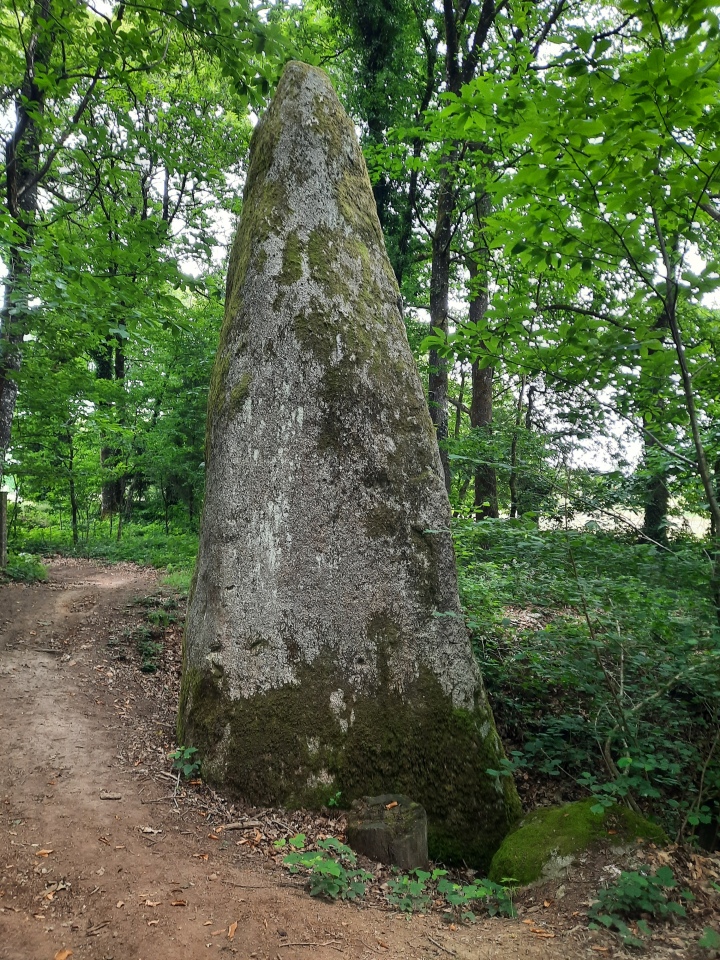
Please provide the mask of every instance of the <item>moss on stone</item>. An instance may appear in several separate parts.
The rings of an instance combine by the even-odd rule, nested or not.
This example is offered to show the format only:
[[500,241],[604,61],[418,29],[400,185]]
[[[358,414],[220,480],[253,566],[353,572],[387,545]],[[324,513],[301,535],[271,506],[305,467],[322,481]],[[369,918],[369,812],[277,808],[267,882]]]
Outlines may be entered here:
[[344,155],[353,139],[352,134],[352,128],[348,117],[342,117],[327,98],[321,95],[313,97],[313,114],[319,123],[328,157],[331,163],[336,163],[340,160],[344,159]]
[[351,292],[347,280],[347,270],[337,261],[337,251],[344,249],[344,238],[339,232],[324,228],[316,228],[310,232],[308,243],[308,264],[310,275],[334,296],[340,297],[347,302],[351,297]]
[[213,368],[209,388],[207,407],[207,422],[205,444],[205,459],[207,463],[210,451],[210,442],[213,424],[220,418],[224,410],[226,389],[226,381],[230,364],[230,358],[227,349],[219,349]]
[[511,877],[521,885],[526,885],[540,878],[544,871],[552,871],[553,865],[560,866],[569,863],[573,856],[586,850],[596,841],[605,841],[614,845],[632,842],[639,838],[666,844],[667,838],[661,828],[624,807],[615,805],[599,814],[591,810],[596,801],[588,800],[557,807],[538,809],[526,816],[516,830],[507,836],[492,860],[489,876],[495,883]]
[[208,461],[209,445],[214,425],[226,411],[227,374],[230,368],[231,353],[236,355],[243,351],[244,337],[238,326],[243,314],[243,292],[250,264],[259,273],[267,258],[261,244],[272,234],[275,211],[285,203],[285,191],[280,183],[268,180],[261,189],[251,189],[255,182],[266,177],[272,159],[274,131],[265,125],[262,130],[257,127],[252,139],[256,144],[246,186],[241,222],[231,249],[227,279],[224,318],[220,333],[218,351],[211,378],[208,401],[205,456]]
[[241,406],[243,405],[249,394],[250,386],[252,382],[252,375],[248,373],[244,373],[241,377],[237,384],[234,385],[230,392],[229,407],[231,413],[236,413]]
[[278,281],[278,285],[281,291],[300,280],[303,274],[303,246],[297,233],[293,232],[287,237],[283,251],[283,256],[282,269]]
[[[354,235],[370,249],[380,246],[384,252],[384,243],[372,191],[364,168],[357,169],[353,167],[347,170],[337,184],[335,196],[339,211],[352,229]],[[396,279],[390,267],[386,274],[391,283],[396,285]],[[382,265],[385,269],[385,255]]]
[[[346,803],[368,794],[401,793],[422,804],[427,811],[430,852],[433,858],[486,869],[503,836],[521,814],[514,790],[499,786],[505,801],[498,797],[498,786],[484,771],[498,762],[500,747],[489,710],[455,710],[434,676],[422,667],[411,689],[400,692],[381,686],[362,697],[352,693],[339,666],[328,657],[299,667],[297,682],[248,699],[232,700],[221,678],[186,670],[181,701],[180,742],[199,747],[204,777],[252,803],[319,806],[340,789]],[[332,708],[330,694],[343,689],[347,709],[341,720]],[[398,629],[389,623],[373,623],[390,644],[399,640]]]
[[373,539],[387,537],[392,539],[405,534],[406,530],[406,524],[404,514],[384,502],[378,502],[375,507],[364,516],[363,523],[366,534]]
[[258,175],[255,164],[251,164],[240,226],[232,246],[229,263],[226,296],[225,314],[220,339],[220,346],[234,338],[235,325],[242,312],[242,293],[250,265],[259,273],[266,260],[266,254],[261,245],[277,230],[275,222],[277,211],[287,205],[285,190],[279,181],[268,179],[261,189],[250,190],[251,178],[256,179]]

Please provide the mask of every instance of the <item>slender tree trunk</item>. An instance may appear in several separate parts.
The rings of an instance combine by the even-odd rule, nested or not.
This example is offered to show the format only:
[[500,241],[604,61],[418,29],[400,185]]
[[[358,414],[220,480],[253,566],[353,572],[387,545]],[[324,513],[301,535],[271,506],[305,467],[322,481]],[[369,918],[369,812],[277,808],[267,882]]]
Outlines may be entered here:
[[[97,380],[112,382],[124,378],[125,368],[124,354],[120,345],[113,346],[112,342],[108,339],[95,354],[95,374]],[[103,481],[101,495],[101,517],[110,516],[112,525],[112,515],[120,510],[123,497],[123,482],[121,478],[114,477]],[[103,468],[108,471],[113,471],[117,466],[120,455],[120,451],[114,446],[108,443],[103,443],[100,452],[100,461]],[[100,405],[110,411],[113,405],[111,401],[101,401]]]
[[[480,368],[477,360],[472,367],[472,381],[471,426],[484,432],[489,440],[492,434],[492,396],[494,373],[494,368],[490,367]],[[495,468],[487,463],[477,465],[474,474],[474,502],[476,519],[497,518],[499,514],[497,491],[497,477]]]
[[[456,5],[452,0],[443,0],[443,18],[445,34],[445,73],[448,92],[459,95],[463,86],[474,78],[480,66],[481,54],[499,9],[494,0],[483,0],[475,5],[469,0]],[[447,334],[453,229],[457,218],[457,188],[454,171],[459,156],[457,144],[451,144],[442,160],[438,194],[435,227],[432,239],[432,265],[430,299],[431,326]],[[430,350],[429,403],[431,416],[435,425],[445,477],[446,489],[450,490],[450,470],[446,443],[448,435],[448,362],[435,350]],[[470,10],[478,15],[474,27],[470,27]]]
[[64,438],[68,446],[68,459],[67,459],[69,475],[69,494],[71,510],[71,523],[72,529],[73,543],[76,547],[79,541],[78,516],[79,508],[75,483],[74,470],[74,455],[73,438],[69,429]]
[[[432,240],[432,263],[430,297],[430,317],[431,327],[447,335],[448,330],[449,291],[451,267],[451,247],[453,216],[455,212],[456,200],[452,182],[446,168],[456,160],[456,154],[454,150],[444,163],[446,169],[442,176],[439,194],[435,230]],[[429,374],[428,399],[431,418],[435,426],[442,464],[446,489],[450,491],[451,477],[447,445],[449,429],[448,394],[449,367],[447,358],[441,355],[435,347],[429,352]]]
[[[643,534],[650,540],[665,546],[668,544],[667,521],[669,504],[668,477],[666,468],[658,467],[657,456],[661,451],[657,433],[663,429],[662,411],[665,405],[659,384],[655,381],[647,385],[653,408],[654,417],[651,421],[643,414],[643,423],[646,429],[643,434],[645,467],[648,472],[644,496],[644,511]],[[659,341],[664,343],[669,330],[668,314],[663,310],[656,326]],[[662,416],[657,416],[658,410]]]
[[[720,503],[717,496],[713,473],[710,467],[702,438],[696,402],[695,390],[677,313],[679,287],[678,278],[677,243],[667,244],[657,213],[653,210],[654,227],[665,270],[667,292],[664,305],[665,316],[672,339],[680,371],[683,394],[696,456],[698,471],[706,497],[712,525],[715,530],[720,530]],[[710,592],[720,623],[720,543],[716,534],[711,546],[712,564],[710,578]]]
[[15,486],[15,494],[12,518],[10,526],[10,530],[13,541],[17,536],[17,526],[19,514],[20,488],[16,481]]
[[524,394],[526,383],[526,378],[521,376],[518,398],[516,408],[515,428],[513,432],[511,444],[509,485],[510,491],[510,518],[514,519],[518,517],[519,503],[519,491],[517,461],[519,434],[523,419]]
[[30,331],[30,259],[35,239],[35,224],[38,208],[38,173],[40,165],[41,126],[44,108],[45,95],[37,80],[47,72],[55,42],[52,0],[34,0],[31,33],[25,49],[25,73],[20,93],[15,102],[15,129],[5,145],[5,172],[7,208],[17,228],[9,245],[4,301],[0,315],[0,462],[4,463],[5,456],[10,443],[12,425],[18,390],[17,377],[21,367],[23,338]]
[[659,469],[655,461],[654,454],[659,448],[655,433],[658,429],[657,420],[648,422],[644,416],[643,421],[648,431],[644,432],[644,457],[646,468],[649,474],[645,485],[643,535],[652,541],[668,546],[667,522],[669,505],[669,492],[667,484],[667,470]]
[[463,402],[464,398],[465,380],[466,375],[464,364],[461,364],[460,373],[460,382],[459,387],[458,400],[456,408],[454,430],[454,439],[458,441],[460,437]]
[[[477,325],[484,317],[489,304],[489,270],[487,246],[483,242],[483,231],[485,219],[491,210],[489,198],[485,193],[477,200],[475,214],[480,240],[467,261],[473,296],[469,305],[469,322]],[[479,362],[475,361],[472,366],[472,394],[470,412],[470,423],[472,428],[482,432],[489,440],[492,433],[494,368],[490,366],[481,368]],[[486,463],[477,465],[474,475],[474,501],[476,520],[499,517],[497,494],[497,478],[495,468]]]
[[[394,265],[398,284],[402,288],[403,278],[410,264],[411,246],[419,185],[419,164],[424,146],[422,138],[416,138],[413,142],[413,161],[408,187],[407,202],[402,216],[396,261]],[[414,8],[426,56],[425,65],[425,85],[420,103],[415,115],[415,121],[419,126],[436,90],[437,79],[436,72],[439,38],[430,36],[423,16]]]
[[7,568],[7,553],[8,531],[7,512],[8,496],[7,492],[0,491],[0,570]]

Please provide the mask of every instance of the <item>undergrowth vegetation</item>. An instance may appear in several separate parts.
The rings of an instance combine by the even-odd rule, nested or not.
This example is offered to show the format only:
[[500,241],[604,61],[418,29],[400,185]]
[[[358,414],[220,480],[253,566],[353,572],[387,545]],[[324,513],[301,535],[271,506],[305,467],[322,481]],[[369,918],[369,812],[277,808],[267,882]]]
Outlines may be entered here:
[[[677,917],[686,917],[686,908],[678,899],[691,902],[694,898],[689,890],[679,889],[671,868],[663,866],[653,873],[646,871],[623,871],[615,884],[599,891],[597,900],[589,909],[590,929],[606,928],[617,932],[625,946],[642,947],[644,937],[649,937],[653,934],[648,922],[650,918],[662,921]],[[627,920],[634,920],[637,933],[628,926]]]
[[[407,873],[398,872],[383,885],[383,895],[388,904],[405,913],[426,912],[435,904],[445,912],[447,920],[473,922],[481,911],[487,915],[512,917],[516,915],[512,900],[513,888],[484,879],[476,879],[471,882],[459,883],[450,878],[447,871],[442,869],[425,870],[415,869]],[[306,839],[305,834],[298,834],[287,842],[294,850],[283,858],[284,865],[294,874],[302,873],[306,876],[310,895],[332,899],[362,899],[376,876],[360,867],[352,849],[334,837],[318,840],[315,849],[305,849]],[[275,843],[279,850],[286,846],[286,840]]]
[[598,532],[540,532],[532,522],[502,520],[460,525],[456,529],[461,591],[481,667],[493,700],[496,719],[510,758],[497,776],[525,773],[531,783],[554,780],[566,798],[591,793],[601,808],[619,800],[650,816],[680,840],[693,837],[712,848],[717,838],[720,791],[720,703],[716,695],[720,679],[720,629],[707,591],[708,563],[697,543],[676,543],[669,551]]
[[9,553],[6,567],[0,571],[0,584],[4,580],[28,583],[45,580],[47,573],[43,564],[34,556],[29,553]]
[[[712,850],[717,844],[720,792],[720,631],[707,586],[710,560],[697,540],[677,540],[667,549],[596,530],[541,531],[530,519],[472,521],[456,520],[455,535],[461,596],[480,665],[493,701],[496,720],[509,757],[494,776],[516,776],[526,806],[592,795],[598,809],[620,801],[658,822],[672,838],[691,839]],[[188,592],[197,545],[197,534],[190,529],[167,533],[162,522],[126,522],[119,533],[102,520],[87,523],[81,542],[74,544],[69,528],[51,522],[51,514],[27,504],[12,531],[9,577],[31,580],[45,575],[35,555],[63,554],[165,567],[166,581],[180,592]],[[157,656],[150,637],[136,637],[147,670],[152,670]]]
[[74,543],[72,530],[67,522],[60,522],[60,516],[41,505],[23,504],[19,520],[10,527],[11,542],[16,542],[25,553],[46,556],[55,555],[74,556],[111,562],[130,561],[167,570],[169,574],[178,574],[176,586],[183,588],[188,580],[197,552],[198,536],[195,528],[179,526],[168,532],[160,520],[125,521],[118,532],[117,520],[114,524],[96,517],[88,518],[82,527],[79,541]]

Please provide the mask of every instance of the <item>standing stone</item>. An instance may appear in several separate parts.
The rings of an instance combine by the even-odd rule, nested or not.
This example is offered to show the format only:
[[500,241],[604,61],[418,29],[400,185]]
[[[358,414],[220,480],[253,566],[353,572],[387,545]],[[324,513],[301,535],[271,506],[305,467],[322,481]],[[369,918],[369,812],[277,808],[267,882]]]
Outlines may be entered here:
[[188,609],[179,722],[180,742],[199,747],[205,779],[258,804],[319,805],[340,790],[344,803],[366,794],[405,793],[427,809],[430,856],[485,866],[521,811],[511,778],[490,778],[485,770],[498,767],[502,751],[459,606],[448,502],[436,440],[399,310],[398,288],[385,250],[366,168],[353,128],[324,72],[294,61],[286,67],[273,102],[254,132],[242,217],[230,256],[225,317],[209,395],[206,453],[207,479],[198,561]]

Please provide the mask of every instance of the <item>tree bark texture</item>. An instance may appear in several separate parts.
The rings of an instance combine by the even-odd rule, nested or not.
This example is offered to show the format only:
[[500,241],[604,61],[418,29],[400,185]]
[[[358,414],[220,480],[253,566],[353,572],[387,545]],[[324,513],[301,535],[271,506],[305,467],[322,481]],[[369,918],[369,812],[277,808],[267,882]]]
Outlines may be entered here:
[[[489,304],[489,274],[488,253],[483,234],[485,219],[490,211],[489,197],[484,193],[476,203],[476,226],[480,240],[468,261],[473,295],[469,305],[469,322],[476,325],[483,320]],[[472,388],[470,412],[470,427],[483,432],[489,441],[492,434],[494,367],[490,366],[480,367],[479,361],[475,361],[472,366]],[[497,494],[497,475],[494,467],[487,463],[477,465],[474,474],[474,501],[476,520],[499,517]]]

